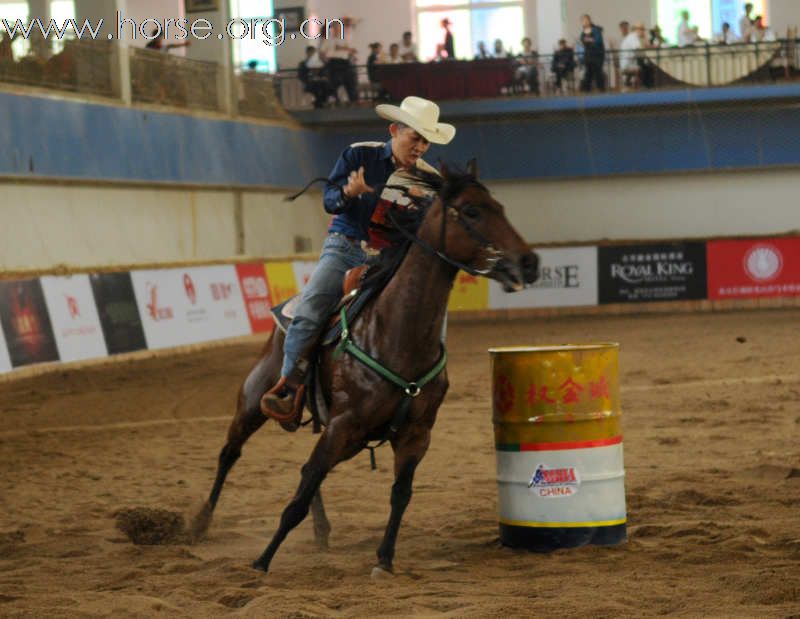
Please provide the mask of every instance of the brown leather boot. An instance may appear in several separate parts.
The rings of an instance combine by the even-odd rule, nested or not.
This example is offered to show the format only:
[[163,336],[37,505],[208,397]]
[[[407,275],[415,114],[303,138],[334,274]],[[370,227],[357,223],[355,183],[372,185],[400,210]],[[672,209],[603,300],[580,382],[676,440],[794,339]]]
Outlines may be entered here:
[[293,433],[300,427],[304,400],[305,384],[295,385],[285,377],[281,377],[278,383],[263,396],[260,403],[261,410],[264,415],[279,422],[283,429]]

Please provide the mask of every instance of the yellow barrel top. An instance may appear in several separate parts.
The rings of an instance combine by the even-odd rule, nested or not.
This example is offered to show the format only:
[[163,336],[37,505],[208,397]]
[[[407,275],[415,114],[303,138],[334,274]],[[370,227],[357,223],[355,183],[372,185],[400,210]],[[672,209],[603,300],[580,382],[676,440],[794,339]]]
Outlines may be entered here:
[[493,388],[493,418],[497,445],[513,449],[515,445],[534,443],[538,444],[559,443],[573,441],[600,441],[621,438],[621,429],[618,372],[618,343],[610,342],[583,345],[529,346],[491,348]]

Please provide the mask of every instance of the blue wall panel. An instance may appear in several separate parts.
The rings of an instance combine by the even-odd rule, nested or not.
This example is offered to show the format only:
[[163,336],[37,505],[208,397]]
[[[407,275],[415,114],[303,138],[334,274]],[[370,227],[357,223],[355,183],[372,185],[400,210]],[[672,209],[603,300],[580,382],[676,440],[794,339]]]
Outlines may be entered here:
[[[794,85],[688,91],[648,92],[600,97],[547,99],[509,99],[443,104],[442,115],[459,127],[455,141],[446,147],[432,147],[427,158],[433,164],[439,158],[462,165],[471,157],[478,158],[483,177],[490,180],[596,176],[796,165],[800,164],[800,113],[794,108],[800,89]],[[0,93],[0,175],[60,177],[83,179],[225,185],[297,187],[313,177],[327,175],[341,150],[354,141],[388,139],[387,126],[370,110],[350,110],[335,124],[329,121],[310,128],[294,128],[156,112],[118,106]]]

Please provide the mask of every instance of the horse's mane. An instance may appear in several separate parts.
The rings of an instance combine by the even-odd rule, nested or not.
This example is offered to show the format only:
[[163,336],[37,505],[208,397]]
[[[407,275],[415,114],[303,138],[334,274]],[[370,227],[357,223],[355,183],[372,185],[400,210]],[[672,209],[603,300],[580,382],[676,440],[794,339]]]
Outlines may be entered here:
[[[394,225],[381,226],[390,245],[382,250],[377,257],[371,260],[369,267],[362,279],[361,286],[363,290],[370,289],[379,292],[385,287],[394,275],[411,247],[412,241],[399,229],[415,235],[426,215],[432,202],[431,198],[414,196],[406,194],[414,207],[405,209],[394,208],[391,212]],[[485,186],[478,182],[475,176],[458,168],[447,168],[442,175],[417,168],[408,174],[414,179],[410,184],[420,188],[427,193],[434,193],[446,204],[469,187],[476,187],[486,190]]]

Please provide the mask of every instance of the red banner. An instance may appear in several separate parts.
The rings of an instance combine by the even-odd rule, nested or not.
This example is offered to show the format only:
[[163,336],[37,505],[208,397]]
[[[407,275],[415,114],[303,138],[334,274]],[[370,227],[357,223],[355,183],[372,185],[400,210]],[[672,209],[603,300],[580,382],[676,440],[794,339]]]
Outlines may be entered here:
[[263,263],[251,263],[249,264],[237,264],[236,268],[251,327],[253,333],[267,332],[273,328],[273,321],[270,311],[272,306],[266,276],[265,268]]
[[712,241],[707,243],[708,295],[709,299],[751,298],[764,297],[795,296],[800,295],[800,237],[762,240],[734,240]]

